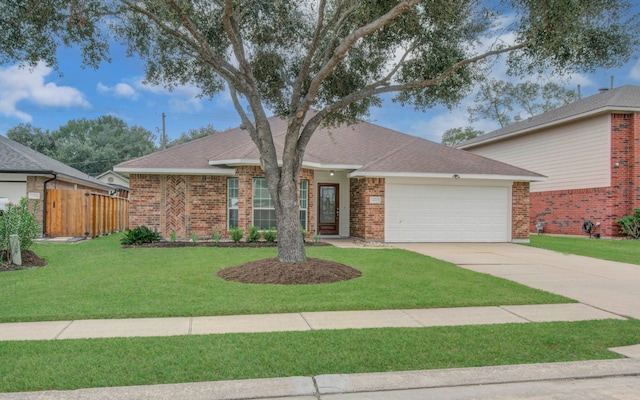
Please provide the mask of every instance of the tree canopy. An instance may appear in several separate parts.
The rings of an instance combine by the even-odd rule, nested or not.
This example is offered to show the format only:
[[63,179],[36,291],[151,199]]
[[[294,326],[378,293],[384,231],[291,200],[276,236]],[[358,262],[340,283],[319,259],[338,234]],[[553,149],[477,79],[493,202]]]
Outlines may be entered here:
[[[616,65],[629,59],[638,44],[638,17],[631,14],[631,3],[623,0],[590,0],[549,2],[545,0],[512,0],[496,3],[477,0],[383,0],[372,2],[349,0],[78,0],[21,1],[11,0],[0,5],[0,62],[17,60],[33,65],[42,60],[56,66],[56,46],[76,44],[83,50],[85,64],[95,66],[106,58],[111,34],[146,62],[146,81],[171,88],[188,83],[197,85],[206,97],[227,88],[243,124],[260,152],[269,191],[276,208],[280,261],[297,262],[307,258],[299,232],[297,183],[306,146],[319,124],[350,123],[367,116],[370,107],[381,105],[381,94],[392,93],[395,101],[422,109],[438,104],[452,105],[459,101],[485,73],[486,61],[500,54],[507,54],[511,73],[529,74],[537,71],[584,70]],[[289,119],[283,154],[277,154],[266,114],[273,112]],[[491,37],[492,45],[483,45]]]
[[130,127],[122,120],[112,116],[103,116],[93,120],[84,119],[72,120],[52,132],[46,131],[28,124],[21,124],[7,131],[7,137],[90,175],[94,176],[109,170],[118,163],[148,154],[156,150],[154,141],[155,137],[149,130],[136,126]]
[[471,127],[458,127],[454,128],[451,128],[443,133],[441,143],[449,146],[453,146],[464,141],[469,140],[483,134],[485,131],[478,130]]
[[482,83],[479,91],[474,98],[474,106],[468,108],[469,120],[473,122],[483,119],[493,120],[503,127],[523,117],[530,117],[578,100],[578,96],[575,91],[566,89],[557,83],[549,82],[543,84],[528,81],[516,84],[500,80],[491,79]]

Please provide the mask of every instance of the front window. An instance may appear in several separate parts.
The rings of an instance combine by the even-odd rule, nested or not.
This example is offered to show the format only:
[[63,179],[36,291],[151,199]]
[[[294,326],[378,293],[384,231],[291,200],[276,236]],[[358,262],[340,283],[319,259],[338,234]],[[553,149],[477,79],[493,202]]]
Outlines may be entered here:
[[[262,230],[267,230],[277,225],[276,219],[275,206],[270,196],[265,178],[253,178],[253,224]],[[308,198],[308,181],[303,179],[300,183],[300,222],[303,229],[307,230]]]
[[228,208],[228,229],[233,229],[238,227],[238,200],[239,196],[238,191],[238,178],[230,178],[227,180],[228,186],[227,206]]

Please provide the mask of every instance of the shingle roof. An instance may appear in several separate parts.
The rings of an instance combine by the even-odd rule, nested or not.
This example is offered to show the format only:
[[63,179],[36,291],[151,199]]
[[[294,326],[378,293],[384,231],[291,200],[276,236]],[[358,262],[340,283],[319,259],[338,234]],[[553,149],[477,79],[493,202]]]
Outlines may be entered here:
[[[342,125],[338,127],[320,128],[313,135],[307,147],[303,164],[312,168],[331,169],[343,169],[353,171],[351,176],[374,175],[451,174],[496,175],[525,177],[538,180],[542,175],[423,139],[366,122],[361,122],[355,125]],[[235,128],[117,165],[114,169],[120,172],[140,172],[148,170],[160,173],[163,168],[176,173],[180,170],[204,170],[217,168],[210,165],[210,161],[219,168],[225,164],[258,164],[259,156],[257,148],[250,138],[248,132],[239,128]],[[281,155],[286,133],[286,121],[276,117],[270,117],[270,122],[277,150]]]
[[620,112],[640,111],[640,86],[626,85],[610,90],[606,90],[599,93],[549,111],[530,118],[507,126],[500,129],[477,137],[458,144],[456,147],[463,149],[470,148],[483,143],[500,139],[504,137],[526,132],[542,127],[572,119],[592,115],[602,112],[622,111]]
[[0,173],[46,174],[56,173],[59,178],[65,178],[82,182],[91,186],[95,186],[106,189],[110,189],[110,186],[86,174],[56,160],[42,154],[30,148],[12,140],[0,134]]

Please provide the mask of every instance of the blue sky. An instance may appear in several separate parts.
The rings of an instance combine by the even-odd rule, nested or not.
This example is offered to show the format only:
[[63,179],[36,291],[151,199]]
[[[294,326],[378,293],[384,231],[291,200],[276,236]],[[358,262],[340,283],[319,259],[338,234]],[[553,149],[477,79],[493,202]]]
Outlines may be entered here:
[[[158,136],[162,126],[162,113],[166,114],[166,129],[170,138],[176,138],[183,132],[211,124],[219,131],[239,125],[239,119],[226,92],[211,99],[197,98],[198,91],[193,87],[181,87],[171,92],[159,87],[143,85],[143,65],[138,59],[126,57],[122,48],[114,46],[111,51],[112,60],[111,64],[103,63],[98,70],[80,68],[81,60],[79,53],[73,49],[61,49],[60,54],[60,68],[58,72],[41,64],[32,71],[12,65],[0,65],[0,134],[21,123],[29,123],[43,129],[54,130],[72,119],[86,118],[93,119],[103,115],[113,115],[124,120],[131,126],[136,125],[144,127]],[[411,106],[402,107],[387,100],[383,107],[371,109],[371,122],[403,132],[439,142],[444,131],[449,128],[469,125],[466,108],[473,102],[473,95],[469,95],[456,109],[451,111],[444,107],[436,107],[425,112],[414,110]],[[592,74],[577,74],[563,78],[562,82],[567,88],[576,89],[579,84],[583,98],[596,93],[600,87],[610,87],[610,80],[613,75],[615,87],[627,84],[640,85],[640,62],[636,58],[620,68],[605,70],[599,70]],[[502,61],[497,61],[491,75],[500,79],[507,79]],[[478,121],[472,126],[485,131],[491,131],[499,126],[489,121]]]

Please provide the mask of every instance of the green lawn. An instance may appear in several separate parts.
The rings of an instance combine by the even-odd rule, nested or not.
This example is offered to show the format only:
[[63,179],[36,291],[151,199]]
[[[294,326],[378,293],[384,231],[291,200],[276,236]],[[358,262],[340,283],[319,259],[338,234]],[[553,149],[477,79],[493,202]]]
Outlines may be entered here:
[[565,237],[541,235],[531,235],[531,241],[528,245],[534,247],[557,251],[567,254],[572,254],[586,256],[601,259],[640,265],[640,240],[619,240],[597,239],[574,237]]
[[640,321],[605,320],[597,321],[425,328],[379,329],[241,334],[147,338],[74,340],[26,342],[0,342],[0,391],[7,392],[205,381],[237,379],[410,370],[620,358],[617,354],[607,351],[607,347],[640,344]]
[[215,248],[208,247],[124,249],[119,244],[119,234],[74,244],[37,243],[34,247],[36,253],[48,260],[49,266],[22,271],[0,273],[0,322],[108,318],[222,315],[332,310],[393,309],[556,303],[567,302],[571,300],[490,276],[465,270],[445,262],[398,249],[343,249],[332,247],[308,247],[309,256],[334,260],[361,269],[363,276],[354,280],[331,284],[313,285],[254,285],[229,282],[215,276],[218,269],[258,259],[276,256],[276,248],[259,249]]

